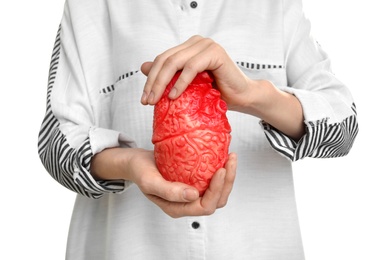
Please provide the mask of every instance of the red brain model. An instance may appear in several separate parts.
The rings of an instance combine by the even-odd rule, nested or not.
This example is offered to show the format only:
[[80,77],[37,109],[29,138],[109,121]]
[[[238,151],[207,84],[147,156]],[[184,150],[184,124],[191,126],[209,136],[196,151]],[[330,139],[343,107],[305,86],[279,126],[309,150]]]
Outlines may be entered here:
[[231,138],[230,134],[231,128],[226,116],[227,106],[225,102],[220,98],[220,92],[212,88],[212,84],[213,80],[212,75],[207,72],[199,73],[183,93],[175,100],[168,99],[168,94],[178,78],[181,72],[177,72],[168,85],[161,99],[155,106],[154,111],[153,134],[152,141],[154,145],[154,154],[157,167],[162,175],[166,180],[183,182],[193,186],[199,190],[200,197],[202,196],[207,188],[214,173],[226,163],[228,156],[229,146]]

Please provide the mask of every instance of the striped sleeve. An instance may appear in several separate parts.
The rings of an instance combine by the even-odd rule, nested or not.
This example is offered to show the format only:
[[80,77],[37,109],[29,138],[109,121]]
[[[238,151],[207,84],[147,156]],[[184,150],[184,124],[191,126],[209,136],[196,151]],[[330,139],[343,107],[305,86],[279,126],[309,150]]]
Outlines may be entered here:
[[51,176],[62,185],[71,190],[87,197],[96,199],[107,193],[115,193],[124,191],[127,182],[120,180],[101,181],[94,179],[90,173],[90,165],[93,155],[106,147],[122,146],[121,141],[126,142],[119,132],[111,130],[98,128],[93,125],[94,119],[89,117],[93,114],[88,107],[89,98],[81,80],[82,70],[78,68],[78,63],[72,51],[72,44],[62,42],[61,37],[64,26],[61,24],[58,31],[51,59],[48,82],[46,111],[38,137],[38,152],[43,165]]
[[306,134],[297,142],[263,121],[262,125],[267,138],[272,147],[278,152],[289,159],[295,161],[306,157],[321,158],[327,158],[344,156],[349,153],[358,132],[358,126],[356,108],[353,98],[348,88],[336,78],[331,69],[331,63],[328,56],[312,36],[310,21],[303,15],[302,1],[284,1],[285,9],[284,25],[285,29],[284,43],[285,49],[285,64],[287,79],[287,86],[277,86],[282,90],[296,96],[302,105]]

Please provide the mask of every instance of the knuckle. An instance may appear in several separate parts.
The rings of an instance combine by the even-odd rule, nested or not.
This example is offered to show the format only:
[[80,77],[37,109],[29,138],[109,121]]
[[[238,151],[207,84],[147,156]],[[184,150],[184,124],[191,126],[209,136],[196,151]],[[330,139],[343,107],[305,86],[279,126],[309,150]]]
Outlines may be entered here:
[[186,70],[191,73],[196,72],[197,72],[196,68],[197,66],[197,62],[193,59],[192,59],[188,61],[187,62],[185,65],[185,70]]
[[178,219],[179,218],[183,216],[181,215],[177,212],[173,210],[172,211],[170,207],[169,209],[165,209],[164,212],[170,217],[174,219]]
[[208,47],[210,49],[220,48],[221,46],[216,42],[212,39],[210,38],[205,38],[202,40],[204,45]]
[[170,56],[165,59],[164,66],[167,67],[172,67],[174,65],[176,61],[175,60],[175,55],[172,55]]
[[[198,72],[199,74],[200,68],[198,68],[200,64],[198,64],[199,61],[195,59],[192,59],[188,61],[187,62],[184,66],[183,71],[185,71],[185,73],[186,77],[179,77],[178,81],[179,80],[183,80],[184,83],[190,84],[192,80],[192,78],[191,81],[188,81],[188,77],[190,77],[190,75],[193,75],[193,78]],[[185,78],[187,79],[184,79]]]
[[218,208],[222,208],[226,206],[227,204],[227,200],[221,200],[223,201],[219,201],[218,204]]
[[159,63],[163,60],[165,60],[165,58],[163,54],[160,54],[156,56],[154,60],[154,63]]
[[163,194],[165,199],[167,199],[169,201],[174,201],[176,198],[176,194],[175,190],[171,187],[167,189],[166,189]]
[[199,40],[203,39],[203,37],[199,35],[194,35],[190,37],[189,40],[199,41]]
[[172,213],[168,215],[170,216],[170,217],[174,219],[178,219],[178,218],[182,217],[182,216],[176,213]]
[[216,53],[217,52],[224,52],[224,48],[223,50],[222,46],[215,42],[211,42],[213,43],[210,43],[209,48],[211,51]]
[[179,77],[177,81],[177,85],[182,86],[184,86],[181,88],[185,88],[185,86],[188,86],[191,82],[188,81],[182,77]]
[[218,45],[215,41],[210,38],[204,38],[203,41],[207,44],[212,45],[216,45],[214,44]]

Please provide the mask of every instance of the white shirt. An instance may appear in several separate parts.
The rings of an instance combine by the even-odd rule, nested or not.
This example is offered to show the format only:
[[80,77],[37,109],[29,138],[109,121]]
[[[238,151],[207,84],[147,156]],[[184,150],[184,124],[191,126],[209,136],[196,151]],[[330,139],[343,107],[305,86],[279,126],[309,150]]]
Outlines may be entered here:
[[[207,1],[198,0],[196,7],[187,0],[154,1],[150,0],[68,0],[65,5],[63,18],[56,40],[50,69],[47,110],[39,137],[39,154],[49,173],[64,186],[78,193],[70,226],[66,259],[108,259],[112,260],[133,259],[242,259],[303,260],[304,256],[294,195],[291,162],[306,157],[333,157],[346,155],[351,147],[358,130],[354,103],[348,89],[331,74],[329,58],[311,37],[309,21],[304,17],[300,0]],[[221,45],[247,76],[254,79],[268,79],[279,88],[297,96],[303,107],[307,134],[297,143],[258,118],[229,111],[228,116],[232,129],[231,151],[236,152],[239,158],[236,181],[227,206],[210,216],[173,219],[166,215],[143,195],[135,184],[122,181],[95,181],[89,172],[91,157],[105,148],[119,146],[154,148],[151,142],[153,107],[141,105],[140,100],[146,78],[139,70],[143,62],[152,60],[160,53],[183,42],[195,34],[211,38]]]

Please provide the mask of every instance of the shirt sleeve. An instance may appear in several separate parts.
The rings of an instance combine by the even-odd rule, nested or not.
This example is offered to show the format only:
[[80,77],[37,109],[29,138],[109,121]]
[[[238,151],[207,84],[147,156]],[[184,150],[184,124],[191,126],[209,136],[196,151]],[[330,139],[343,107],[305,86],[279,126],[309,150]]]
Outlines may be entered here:
[[303,108],[306,134],[297,142],[282,133],[264,121],[262,123],[267,138],[273,148],[281,154],[293,161],[307,157],[320,158],[340,157],[349,153],[358,131],[356,107],[351,94],[347,87],[335,77],[331,70],[331,65],[329,57],[311,35],[310,28],[310,23],[305,17],[302,10],[301,1],[285,1],[285,14],[284,19],[285,35],[285,60],[288,86],[279,86],[282,90],[297,96]]
[[47,102],[46,113],[41,126],[38,141],[38,152],[41,160],[46,169],[55,180],[70,190],[91,198],[99,198],[104,194],[122,192],[131,183],[121,180],[105,181],[95,180],[90,173],[90,165],[93,155],[106,148],[119,146],[130,147],[136,146],[134,141],[119,132],[94,126],[94,115],[87,87],[87,81],[84,75],[85,71],[80,56],[80,50],[78,49],[77,34],[74,30],[69,12],[69,8],[65,5],[64,15],[59,28],[54,47],[50,65],[47,93]]

